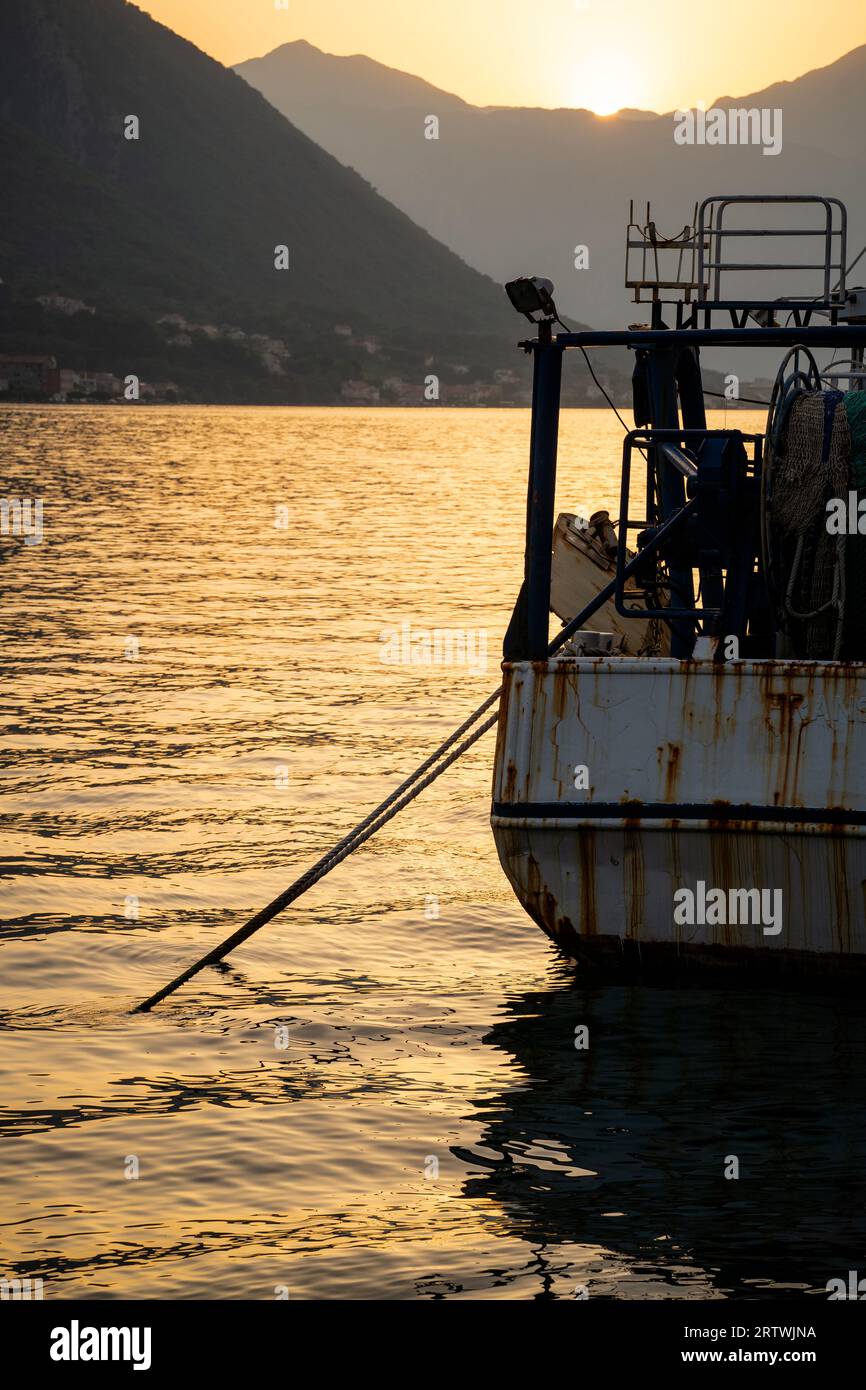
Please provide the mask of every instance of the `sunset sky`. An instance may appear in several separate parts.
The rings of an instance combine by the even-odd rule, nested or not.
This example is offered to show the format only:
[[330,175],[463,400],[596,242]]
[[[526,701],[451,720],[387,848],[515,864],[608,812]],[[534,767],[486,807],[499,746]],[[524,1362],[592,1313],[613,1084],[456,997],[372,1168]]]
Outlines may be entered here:
[[681,0],[533,0],[413,0],[289,0],[284,10],[276,0],[142,0],[140,7],[226,65],[261,55],[282,43],[302,38],[335,55],[361,53],[419,76],[478,105],[586,106],[604,115],[625,105],[664,111],[727,95],[743,95],[831,62],[866,41],[866,8],[845,0],[824,0],[817,12],[811,0],[729,0],[722,7],[703,0],[684,7]]

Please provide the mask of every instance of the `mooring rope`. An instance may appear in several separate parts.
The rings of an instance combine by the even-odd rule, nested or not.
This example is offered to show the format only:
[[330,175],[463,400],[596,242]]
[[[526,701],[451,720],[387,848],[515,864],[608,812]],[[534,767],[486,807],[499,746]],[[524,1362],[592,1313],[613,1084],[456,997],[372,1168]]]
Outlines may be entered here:
[[[454,749],[455,740],[483,714],[500,695],[501,686],[397,789],[346,836],[282,893],[233,934],[164,987],[137,1006],[132,1013],[146,1012],[209,964],[215,964],[282,911],[375,834],[413,800],[498,721],[499,714],[494,714]],[[419,775],[440,757],[447,748],[453,748],[447,757],[418,781]],[[401,799],[404,788],[408,789]]]
[[[208,965],[218,963],[237,946],[277,915],[358,848],[413,800],[499,720],[498,711],[470,734],[466,733],[499,698],[503,688],[501,684],[418,768],[376,808],[282,893],[234,933],[165,986],[135,1007],[131,1013],[146,1012]],[[547,658],[553,655],[615,594],[617,582],[615,577],[595,595],[586,606],[559,631],[547,647]],[[625,565],[622,576],[624,580],[676,530],[689,520],[696,504],[693,498],[677,513],[662,524],[640,552]],[[464,733],[468,736],[454,746]]]

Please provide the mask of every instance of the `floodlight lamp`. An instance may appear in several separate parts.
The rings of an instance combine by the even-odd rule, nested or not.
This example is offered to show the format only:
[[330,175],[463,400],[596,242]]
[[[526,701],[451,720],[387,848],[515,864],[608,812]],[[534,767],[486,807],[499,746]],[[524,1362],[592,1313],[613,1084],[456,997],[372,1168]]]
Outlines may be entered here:
[[537,276],[519,278],[506,284],[505,289],[511,303],[517,312],[524,314],[532,323],[555,320],[558,316],[553,298],[554,284],[548,279]]

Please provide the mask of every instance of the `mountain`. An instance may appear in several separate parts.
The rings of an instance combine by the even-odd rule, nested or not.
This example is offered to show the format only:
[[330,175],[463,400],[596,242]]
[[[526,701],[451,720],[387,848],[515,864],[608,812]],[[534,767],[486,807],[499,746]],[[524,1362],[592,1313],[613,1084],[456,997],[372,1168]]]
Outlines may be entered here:
[[346,106],[350,109],[386,110],[427,106],[434,99],[440,109],[468,109],[468,104],[456,95],[447,93],[418,77],[383,65],[363,55],[341,58],[325,53],[305,40],[298,40],[281,46],[265,56],[237,66],[235,70],[275,105],[286,80],[290,80],[295,104],[301,107],[321,105],[332,108],[340,103],[341,91],[334,84],[336,74],[346,85]]
[[[615,327],[646,314],[633,308],[623,287],[624,243],[630,197],[642,216],[648,198],[661,232],[671,235],[691,220],[696,201],[717,192],[829,193],[849,203],[852,257],[866,239],[866,187],[863,183],[860,123],[866,79],[866,45],[829,66],[741,99],[723,98],[716,104],[783,109],[782,152],[765,156],[759,147],[678,145],[674,141],[674,116],[632,111],[604,118],[581,109],[478,108],[428,86],[414,88],[404,74],[377,64],[379,103],[371,97],[371,60],[309,53],[309,45],[286,44],[264,57],[238,64],[234,69],[315,140],[368,178],[382,193],[476,268],[500,281],[522,272],[548,275],[555,281],[559,308],[599,327]],[[425,139],[425,119],[439,116],[439,140]],[[575,269],[575,246],[588,247],[589,268]],[[303,77],[315,61],[315,86]]]
[[[432,371],[445,383],[492,382],[496,370],[527,376],[523,355],[514,347],[523,330],[498,285],[469,266],[293,125],[250,85],[124,0],[4,0],[0,10],[0,166],[3,170],[0,275],[14,297],[0,324],[0,351],[52,351],[57,340],[78,365],[169,376],[197,399],[334,400],[346,379],[374,384],[397,376],[417,385]],[[288,247],[289,270],[275,269],[275,247]],[[78,313],[52,308],[58,298],[87,305]],[[130,116],[138,117],[138,139],[125,138]],[[403,87],[408,95],[424,86],[411,79]]]
[[812,70],[792,81],[777,82],[758,92],[737,98],[721,97],[713,104],[720,106],[766,107],[783,109],[785,129],[803,146],[859,163],[862,159],[861,131],[866,77],[866,45],[862,45],[823,68]]

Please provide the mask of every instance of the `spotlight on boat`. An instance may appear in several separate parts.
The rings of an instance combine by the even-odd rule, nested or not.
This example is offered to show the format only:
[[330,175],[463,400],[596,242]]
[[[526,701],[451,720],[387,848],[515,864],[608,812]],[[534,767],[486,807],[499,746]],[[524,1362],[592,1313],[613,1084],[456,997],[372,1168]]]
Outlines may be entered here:
[[750,309],[750,317],[761,326],[767,328],[776,328],[780,326],[775,316],[774,311],[770,308]]
[[533,323],[558,318],[553,296],[554,287],[551,280],[537,276],[519,278],[505,284],[505,289],[511,303],[517,312],[525,315]]

